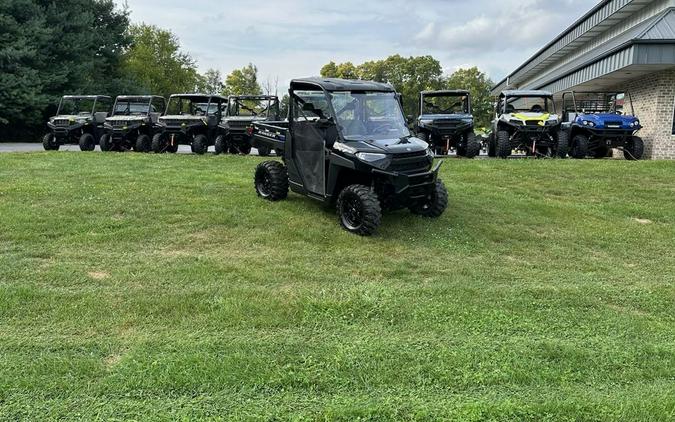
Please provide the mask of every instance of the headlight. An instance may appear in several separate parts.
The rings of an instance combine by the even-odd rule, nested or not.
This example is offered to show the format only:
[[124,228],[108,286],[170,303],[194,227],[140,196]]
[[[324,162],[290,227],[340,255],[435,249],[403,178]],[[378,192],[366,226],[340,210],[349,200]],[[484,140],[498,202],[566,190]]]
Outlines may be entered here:
[[595,123],[590,121],[583,121],[583,124],[590,127],[595,127]]
[[365,162],[371,163],[374,162],[386,159],[387,158],[386,154],[374,153],[357,153],[356,156],[359,159]]
[[471,119],[464,119],[462,121],[465,123],[469,123],[467,124],[473,123],[473,120]]

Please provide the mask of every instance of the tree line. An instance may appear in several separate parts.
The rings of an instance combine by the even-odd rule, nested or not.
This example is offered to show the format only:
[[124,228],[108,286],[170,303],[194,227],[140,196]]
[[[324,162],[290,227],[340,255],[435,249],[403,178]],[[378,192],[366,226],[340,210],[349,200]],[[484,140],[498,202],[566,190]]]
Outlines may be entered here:
[[[257,67],[251,63],[223,77],[218,70],[211,69],[201,74],[194,59],[182,49],[178,37],[170,31],[152,25],[131,23],[129,9],[117,7],[113,0],[72,0],[61,2],[49,0],[4,0],[0,5],[0,84],[0,140],[34,138],[43,131],[46,119],[55,112],[60,97],[65,94],[97,94],[115,96],[123,94],[148,94],[168,96],[175,93],[203,92],[209,94],[235,95],[250,94],[277,94],[278,81],[259,81]],[[459,70],[446,78],[439,62],[431,56],[405,58],[397,55],[382,60],[370,61],[357,66],[351,63],[328,63],[321,70],[321,76],[372,80],[391,83],[403,96],[406,115],[418,114],[418,95],[421,90],[463,88],[471,89],[478,126],[488,126],[491,103],[489,94],[490,80],[476,68]],[[282,110],[288,102],[286,95],[282,100]]]

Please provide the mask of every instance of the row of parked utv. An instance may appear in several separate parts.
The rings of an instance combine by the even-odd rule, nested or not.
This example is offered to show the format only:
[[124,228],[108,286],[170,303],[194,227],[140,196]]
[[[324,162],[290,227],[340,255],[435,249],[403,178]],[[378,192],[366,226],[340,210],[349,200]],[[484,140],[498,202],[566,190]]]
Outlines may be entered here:
[[[249,154],[251,150],[251,126],[254,121],[279,120],[279,99],[275,96],[237,96],[225,97],[216,95],[185,94],[171,96],[168,102],[162,96],[117,96],[111,109],[112,98],[104,96],[64,96],[61,100],[55,117],[50,118],[48,125],[49,131],[43,138],[44,150],[58,150],[61,145],[70,144],[79,145],[82,151],[93,151],[98,144],[102,151],[128,151],[164,153],[177,153],[179,145],[190,145],[193,153],[205,154],[210,146],[215,146],[215,153]],[[260,155],[267,156],[272,152],[263,148],[258,151]]]
[[[604,158],[611,154],[612,149],[621,148],[626,159],[635,160],[643,157],[644,143],[636,134],[641,128],[640,121],[635,117],[630,94],[611,92],[570,92],[563,94],[561,115],[557,113],[552,94],[544,91],[504,91],[498,98],[490,134],[486,139],[475,134],[470,93],[463,90],[421,92],[420,97],[420,114],[416,122],[409,116],[407,124],[413,125],[416,136],[429,144],[435,155],[444,156],[453,152],[461,157],[474,158],[484,150],[491,157],[506,158],[514,154],[542,157]],[[189,145],[195,154],[204,154],[213,145],[216,153],[249,154],[253,145],[252,123],[280,120],[280,105],[277,96],[230,96],[185,94],[171,96],[168,103],[160,96],[121,96],[116,99],[110,113],[111,98],[103,96],[66,96],[62,98],[56,116],[50,119],[48,126],[50,130],[43,140],[45,150],[55,150],[64,144],[78,144],[83,151],[92,151],[98,143],[103,151],[176,152],[181,144]],[[263,145],[258,147],[259,155],[268,156],[272,151]]]

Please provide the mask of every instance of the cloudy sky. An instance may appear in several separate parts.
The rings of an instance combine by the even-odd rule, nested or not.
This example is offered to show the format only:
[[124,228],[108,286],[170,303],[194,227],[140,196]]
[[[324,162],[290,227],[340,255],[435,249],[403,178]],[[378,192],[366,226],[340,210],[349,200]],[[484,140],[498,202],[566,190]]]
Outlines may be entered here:
[[202,72],[211,67],[220,70],[224,75],[251,62],[258,66],[261,80],[278,78],[281,87],[292,78],[318,75],[320,68],[329,61],[350,61],[356,64],[398,53],[402,55],[434,55],[449,74],[459,67],[477,66],[497,81],[504,77],[591,8],[598,0],[449,0],[341,0],[326,2],[303,0],[260,0],[256,1],[212,0],[117,0],[121,4],[127,2],[132,12],[132,21],[157,25],[173,31],[180,39],[184,49],[196,59]]

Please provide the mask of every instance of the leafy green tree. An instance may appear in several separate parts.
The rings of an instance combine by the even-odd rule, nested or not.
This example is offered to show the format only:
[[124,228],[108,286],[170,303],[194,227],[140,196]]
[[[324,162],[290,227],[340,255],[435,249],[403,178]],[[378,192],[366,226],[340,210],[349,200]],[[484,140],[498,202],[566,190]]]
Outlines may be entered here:
[[160,95],[167,97],[172,94],[195,92],[203,80],[198,73],[195,62],[190,55],[182,51],[178,38],[171,32],[152,25],[140,24],[131,26],[130,31],[133,42],[125,56],[124,67],[129,78],[139,85],[141,91],[147,94]]
[[447,89],[465,89],[470,91],[472,98],[472,105],[473,113],[476,123],[476,127],[483,128],[489,127],[492,116],[492,100],[490,92],[491,88],[494,84],[486,74],[482,72],[476,67],[466,69],[460,69],[455,72],[446,80],[444,84]]
[[258,80],[258,70],[256,66],[251,63],[244,67],[245,68],[235,70],[226,77],[225,86],[223,90],[223,95],[259,95],[263,93],[262,88]]
[[3,0],[0,4],[0,31],[2,38],[0,45],[0,131],[0,135],[36,131],[42,128],[46,114],[53,112],[59,97],[64,94],[93,93],[115,94],[126,85],[125,77],[119,65],[123,51],[128,47],[130,40],[127,31],[129,23],[128,10],[116,8],[114,0],[72,0],[65,2],[57,2],[42,0]]
[[213,69],[209,69],[204,75],[200,75],[200,80],[198,84],[198,91],[201,93],[216,95],[214,94],[219,94],[223,91],[224,87],[221,72],[217,70]]

